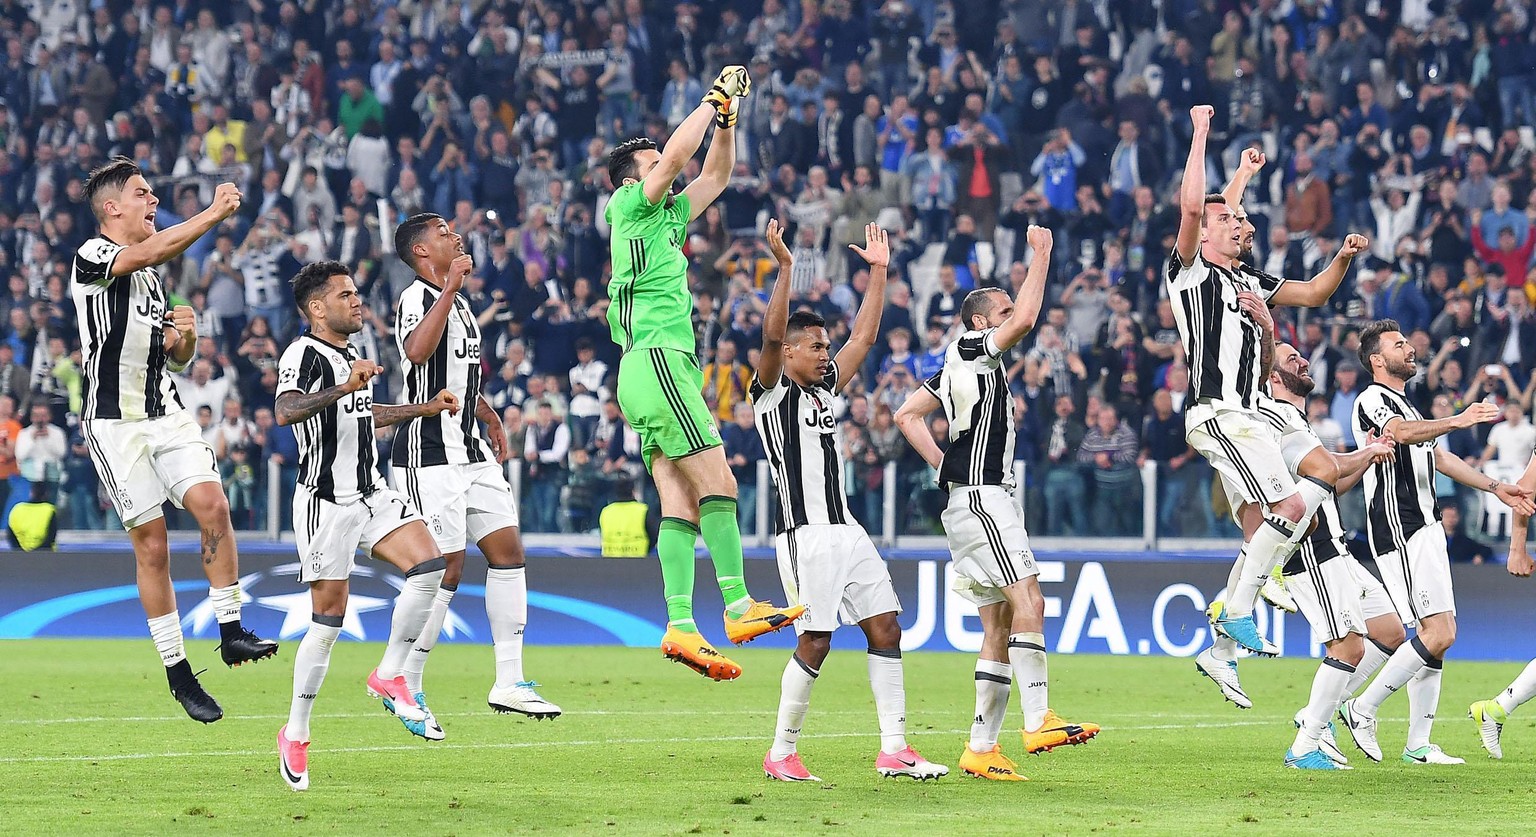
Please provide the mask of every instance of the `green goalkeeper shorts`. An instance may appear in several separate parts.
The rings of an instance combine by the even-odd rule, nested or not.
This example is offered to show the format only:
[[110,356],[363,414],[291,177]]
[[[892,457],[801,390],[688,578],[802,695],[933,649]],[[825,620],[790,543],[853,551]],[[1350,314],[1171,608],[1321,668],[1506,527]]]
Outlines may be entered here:
[[703,375],[691,355],[671,349],[650,348],[631,350],[623,355],[620,364],[617,389],[617,399],[625,418],[641,438],[643,455],[647,468],[651,468],[652,452],[658,450],[669,459],[676,460],[721,445],[720,434],[702,395]]

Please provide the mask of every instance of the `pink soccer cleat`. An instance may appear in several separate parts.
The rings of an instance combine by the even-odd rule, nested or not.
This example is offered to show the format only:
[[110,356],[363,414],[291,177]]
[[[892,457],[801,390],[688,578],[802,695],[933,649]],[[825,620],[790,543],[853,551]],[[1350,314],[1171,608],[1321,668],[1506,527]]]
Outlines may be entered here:
[[771,750],[765,755],[763,766],[766,777],[770,779],[795,782],[821,782],[820,778],[810,774],[804,766],[798,754],[793,753],[783,759],[776,761],[772,759]]
[[307,771],[307,757],[308,741],[300,742],[287,739],[285,724],[276,735],[280,759],[280,771],[286,783],[293,791],[303,791],[309,787],[309,779]]
[[874,767],[880,775],[885,777],[906,776],[919,780],[937,779],[948,774],[949,767],[929,762],[910,746],[895,754],[879,753]]
[[367,678],[367,692],[372,697],[381,698],[385,709],[405,721],[421,722],[425,720],[426,714],[415,701],[402,675],[389,680],[382,680],[376,668]]

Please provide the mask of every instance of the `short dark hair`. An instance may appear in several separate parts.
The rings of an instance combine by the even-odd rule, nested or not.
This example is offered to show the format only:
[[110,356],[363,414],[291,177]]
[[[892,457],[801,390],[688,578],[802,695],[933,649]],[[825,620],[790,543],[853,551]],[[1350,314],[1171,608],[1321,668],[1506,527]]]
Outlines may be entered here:
[[788,319],[785,334],[785,339],[787,343],[793,335],[813,327],[826,327],[826,319],[813,311],[801,310],[791,314]]
[[1401,332],[1401,325],[1394,319],[1383,319],[1368,323],[1359,335],[1358,359],[1368,373],[1371,371],[1370,356],[1380,353],[1381,336],[1386,333],[1396,331]]
[[1202,227],[1205,222],[1205,208],[1209,206],[1217,204],[1227,206],[1227,199],[1221,193],[1212,193],[1205,196],[1203,200],[1202,211]]
[[595,350],[595,346],[592,340],[586,337],[576,339],[575,348],[577,352],[591,350]]
[[972,319],[976,316],[984,316],[991,311],[996,302],[992,301],[992,295],[1004,293],[999,288],[979,288],[970,292],[963,301],[960,313],[960,317],[964,328],[971,331],[974,327]]
[[107,193],[115,195],[121,192],[129,180],[135,176],[142,176],[143,172],[135,162],[128,157],[119,155],[90,173],[84,187],[84,196],[98,222],[104,220],[101,203]]
[[656,150],[659,146],[652,140],[645,137],[637,137],[625,141],[616,146],[609,154],[607,166],[610,178],[616,188],[620,186],[625,179],[630,178],[638,179],[638,167],[634,159],[638,152],[646,150]]
[[302,312],[309,301],[325,289],[332,277],[339,276],[350,276],[350,269],[344,264],[337,261],[321,261],[306,265],[292,278],[291,283],[296,304]]
[[435,213],[419,213],[410,217],[397,228],[394,235],[394,248],[399,257],[414,269],[417,261],[412,253],[413,246],[422,239],[429,228],[446,219]]

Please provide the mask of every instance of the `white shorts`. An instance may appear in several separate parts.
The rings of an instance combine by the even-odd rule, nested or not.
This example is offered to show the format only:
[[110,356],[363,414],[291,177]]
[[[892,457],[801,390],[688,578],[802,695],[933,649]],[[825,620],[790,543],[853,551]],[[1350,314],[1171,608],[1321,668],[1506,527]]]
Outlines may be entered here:
[[125,529],[130,530],[163,517],[162,505],[168,499],[180,508],[185,494],[194,484],[221,482],[217,461],[211,447],[203,440],[200,429],[190,414],[183,410],[158,417],[137,420],[89,419],[81,421],[82,431],[97,472]]
[[1408,540],[1404,550],[1377,556],[1377,566],[1387,590],[1404,624],[1413,627],[1422,618],[1440,613],[1455,613],[1455,607],[1448,553],[1443,526],[1436,522],[1414,533]]
[[319,498],[306,485],[298,484],[293,501],[293,516],[300,563],[300,583],[309,583],[322,580],[340,580],[349,578],[355,565],[355,555],[358,550],[371,551],[374,546],[396,530],[422,519],[412,503],[403,494],[387,488],[345,504],[338,504]]
[[1258,413],[1224,410],[1205,422],[1187,430],[1186,438],[1189,445],[1201,454],[1221,476],[1230,496],[1240,497],[1242,502],[1273,505],[1296,491],[1295,480],[1287,465],[1279,432]]
[[951,491],[947,507],[941,517],[955,574],[953,590],[979,607],[1007,600],[1001,590],[1027,578],[1038,575],[1039,571],[1030,548],[1022,510],[1012,494],[1003,486],[960,486]]
[[790,605],[805,604],[806,614],[795,622],[796,634],[808,631],[830,632],[843,625],[854,625],[868,618],[885,613],[901,613],[901,607],[884,561],[865,531],[859,525],[834,524],[830,525],[805,525],[777,535],[775,541],[780,576]]
[[[1298,483],[1302,478],[1298,476],[1300,463],[1313,451],[1322,447],[1315,437],[1307,433],[1297,431],[1280,434],[1281,454],[1287,471]],[[1226,496],[1231,517],[1238,527],[1242,528],[1240,513],[1241,507],[1249,501],[1234,487],[1234,483],[1223,477],[1220,481]]]
[[439,465],[412,468],[397,466],[392,470],[391,481],[396,489],[402,491],[417,505],[441,551],[445,554],[463,551],[468,543],[475,543],[498,530],[519,527],[517,502],[500,466],[492,460],[480,463]]
[[1286,576],[1286,588],[1311,626],[1314,640],[1323,644],[1344,638],[1350,633],[1367,635],[1367,622],[1377,617],[1395,613],[1395,609],[1382,584],[1363,567],[1353,556],[1346,553],[1322,563],[1317,569]]

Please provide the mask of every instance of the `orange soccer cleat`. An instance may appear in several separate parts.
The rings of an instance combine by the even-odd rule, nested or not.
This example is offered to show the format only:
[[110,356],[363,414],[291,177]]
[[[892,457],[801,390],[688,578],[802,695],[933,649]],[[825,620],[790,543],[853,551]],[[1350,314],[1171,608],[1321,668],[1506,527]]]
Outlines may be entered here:
[[749,608],[739,618],[726,613],[724,619],[727,638],[734,644],[740,645],[765,634],[788,626],[805,613],[806,606],[798,605],[779,609],[768,603],[753,601]]
[[733,680],[739,677],[742,671],[740,666],[714,649],[700,634],[681,631],[674,627],[669,627],[662,641],[661,650],[666,658],[685,665],[702,675],[716,681]]

